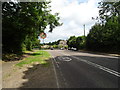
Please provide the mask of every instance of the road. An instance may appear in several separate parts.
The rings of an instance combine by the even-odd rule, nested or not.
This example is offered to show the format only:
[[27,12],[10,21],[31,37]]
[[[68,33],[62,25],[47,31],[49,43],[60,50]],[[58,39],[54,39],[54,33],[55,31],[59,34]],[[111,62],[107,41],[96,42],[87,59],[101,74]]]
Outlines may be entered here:
[[89,53],[78,52],[74,51],[64,50],[47,50],[53,57],[54,73],[55,71],[56,79],[56,83],[58,88],[118,88],[118,78],[120,77],[120,73],[117,71],[119,71],[118,67],[119,63],[118,61],[118,57],[109,56],[105,55],[101,55]]

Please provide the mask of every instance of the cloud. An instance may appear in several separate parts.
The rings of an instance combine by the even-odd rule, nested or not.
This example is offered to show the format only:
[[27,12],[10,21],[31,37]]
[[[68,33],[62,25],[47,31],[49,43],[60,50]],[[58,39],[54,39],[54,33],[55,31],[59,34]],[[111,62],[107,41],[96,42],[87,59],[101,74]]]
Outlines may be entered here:
[[92,17],[97,17],[98,15],[99,8],[98,10],[97,6],[98,0],[84,0],[86,1],[82,0],[52,0],[51,4],[49,4],[53,7],[51,7],[52,11],[51,13],[53,14],[57,12],[58,12],[61,19],[60,21],[63,22],[63,25],[59,27],[56,27],[53,31],[52,33],[48,33],[48,29],[45,30],[45,31],[47,34],[47,39],[46,37],[45,42],[50,42],[55,41],[61,39],[67,39],[71,36],[75,35],[76,36],[80,36],[84,34],[83,25],[84,23],[86,26],[86,35],[88,34],[89,30],[90,29],[93,24],[94,26],[95,21],[92,20]]

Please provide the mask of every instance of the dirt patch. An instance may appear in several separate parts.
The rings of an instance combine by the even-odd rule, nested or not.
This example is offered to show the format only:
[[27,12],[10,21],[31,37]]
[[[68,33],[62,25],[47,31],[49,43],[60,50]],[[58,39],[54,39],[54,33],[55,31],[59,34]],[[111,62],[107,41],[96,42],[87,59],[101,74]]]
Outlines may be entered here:
[[46,61],[50,64],[46,66],[45,65],[37,64],[31,65],[27,65],[21,68],[17,67],[13,65],[12,69],[10,70],[12,71],[4,75],[3,82],[3,88],[55,88],[57,87],[55,77],[52,63],[51,59]]

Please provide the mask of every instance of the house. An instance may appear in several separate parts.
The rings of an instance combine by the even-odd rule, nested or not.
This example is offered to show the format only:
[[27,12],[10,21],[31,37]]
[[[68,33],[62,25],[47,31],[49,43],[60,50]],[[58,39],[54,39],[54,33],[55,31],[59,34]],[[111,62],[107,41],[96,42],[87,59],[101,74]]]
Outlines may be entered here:
[[67,48],[67,41],[65,40],[60,40],[58,45],[60,49],[61,47],[62,49]]
[[65,40],[61,40],[60,42],[59,40],[59,45],[67,45],[67,41]]

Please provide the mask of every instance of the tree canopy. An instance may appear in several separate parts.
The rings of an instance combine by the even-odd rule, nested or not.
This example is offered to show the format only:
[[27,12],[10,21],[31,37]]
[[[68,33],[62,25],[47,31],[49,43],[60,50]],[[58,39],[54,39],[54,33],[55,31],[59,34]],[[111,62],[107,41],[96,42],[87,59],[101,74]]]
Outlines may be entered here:
[[71,47],[78,49],[76,50],[83,49],[85,46],[85,37],[84,36],[74,37],[76,36],[72,36],[67,40],[67,44],[69,48],[73,48]]
[[35,45],[39,44],[38,38],[39,34],[45,30],[48,25],[49,27],[49,32],[53,32],[52,31],[56,26],[60,26],[62,24],[59,21],[58,13],[54,14],[56,15],[51,14],[50,6],[49,3],[51,2],[3,2],[2,5],[2,37],[3,41],[2,43],[3,49],[3,53],[18,53],[23,51],[23,47],[25,49],[31,50]]
[[88,45],[86,45],[88,49],[92,50],[103,51],[120,51],[120,46],[119,48],[120,44],[120,2],[101,2],[99,7],[100,8],[99,13],[100,18],[101,22],[102,23],[95,24],[90,30],[89,35],[88,33],[86,44]]

